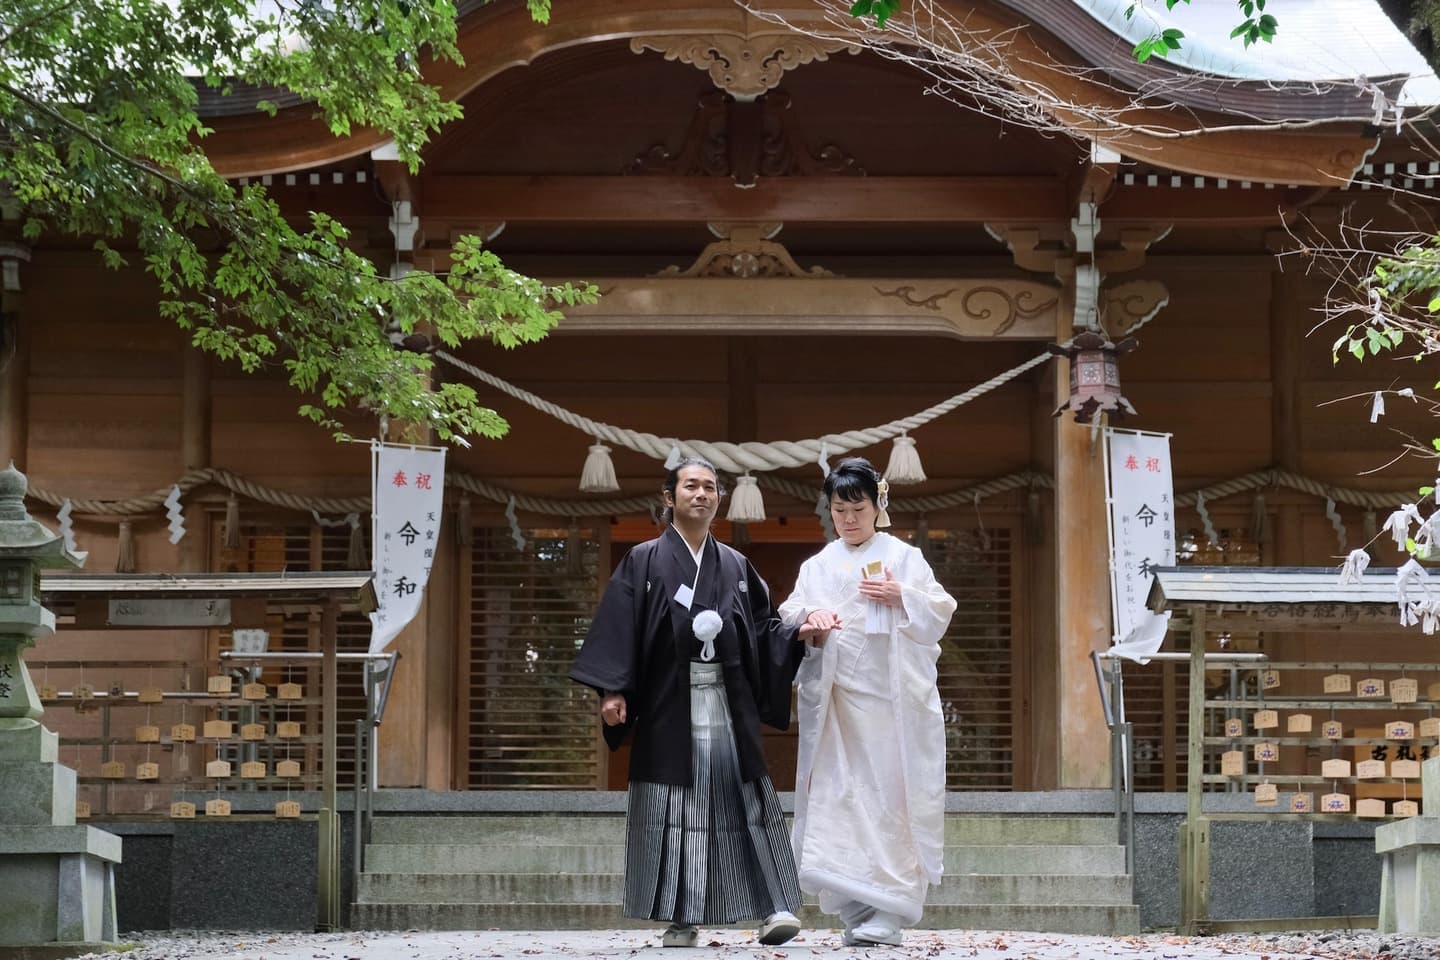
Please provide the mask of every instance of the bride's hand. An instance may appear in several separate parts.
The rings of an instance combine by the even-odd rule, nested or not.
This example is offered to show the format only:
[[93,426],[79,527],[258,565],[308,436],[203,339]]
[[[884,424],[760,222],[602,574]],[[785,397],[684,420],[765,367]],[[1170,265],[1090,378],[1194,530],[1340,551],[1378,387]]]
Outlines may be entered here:
[[900,606],[902,602],[902,594],[901,585],[887,569],[884,580],[861,580],[859,584],[859,591],[862,597],[890,606]]

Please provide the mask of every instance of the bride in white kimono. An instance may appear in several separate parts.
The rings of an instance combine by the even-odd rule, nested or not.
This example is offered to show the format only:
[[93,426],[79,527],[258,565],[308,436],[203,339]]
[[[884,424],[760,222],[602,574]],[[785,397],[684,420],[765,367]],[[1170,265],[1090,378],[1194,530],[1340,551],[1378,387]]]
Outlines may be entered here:
[[797,676],[799,737],[792,843],[802,890],[818,895],[821,910],[842,917],[845,944],[900,944],[903,929],[920,921],[928,887],[940,881],[943,869],[945,769],[945,731],[937,685],[939,642],[956,607],[919,550],[875,528],[887,526],[887,485],[865,458],[842,460],[826,478],[825,490],[838,538],[803,564],[794,591],[778,611],[785,625],[821,631],[807,651]]

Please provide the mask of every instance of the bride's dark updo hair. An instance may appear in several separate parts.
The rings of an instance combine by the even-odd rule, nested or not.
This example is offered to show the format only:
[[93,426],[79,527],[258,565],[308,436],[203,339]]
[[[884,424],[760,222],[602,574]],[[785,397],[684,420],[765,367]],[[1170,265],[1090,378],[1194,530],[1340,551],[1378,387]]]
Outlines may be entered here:
[[837,499],[850,502],[860,502],[868,498],[878,509],[880,475],[869,461],[862,457],[851,457],[842,460],[832,468],[825,480],[823,490],[825,497],[830,501]]

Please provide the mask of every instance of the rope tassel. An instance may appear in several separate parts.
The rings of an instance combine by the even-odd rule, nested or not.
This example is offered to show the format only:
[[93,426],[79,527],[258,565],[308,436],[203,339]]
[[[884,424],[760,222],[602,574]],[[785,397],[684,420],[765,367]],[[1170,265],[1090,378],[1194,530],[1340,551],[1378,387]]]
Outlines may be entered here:
[[617,492],[620,488],[617,481],[613,463],[610,456],[611,448],[601,443],[597,442],[589,447],[589,454],[583,467],[579,488],[584,493],[608,493]]
[[925,482],[927,478],[918,455],[914,438],[909,437],[907,432],[894,438],[889,461],[884,474],[885,478],[892,483],[903,485]]
[[117,551],[115,573],[131,573],[136,571],[136,553],[131,520],[123,519],[119,522]]
[[763,522],[766,518],[762,494],[753,475],[745,474],[737,478],[736,487],[732,495],[726,519],[733,523],[754,523]]

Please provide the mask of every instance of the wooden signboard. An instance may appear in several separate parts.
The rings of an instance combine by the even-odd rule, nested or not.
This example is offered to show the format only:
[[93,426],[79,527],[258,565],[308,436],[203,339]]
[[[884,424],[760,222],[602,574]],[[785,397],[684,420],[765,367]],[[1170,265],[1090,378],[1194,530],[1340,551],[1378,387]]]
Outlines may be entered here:
[[1325,694],[1340,694],[1349,693],[1352,688],[1352,678],[1347,674],[1337,674],[1326,675],[1323,679],[1323,690]]
[[294,721],[279,721],[276,726],[276,737],[284,739],[291,739],[301,737],[301,723]]
[[72,697],[78,701],[86,701],[93,700],[95,695],[94,686],[90,684],[80,684],[75,687],[72,692]]
[[205,807],[205,816],[222,817],[229,817],[231,814],[231,803],[223,799],[211,799],[206,802]]
[[101,764],[100,776],[109,779],[123,779],[126,775],[126,766],[124,762],[112,760]]
[[1254,794],[1255,805],[1261,807],[1273,807],[1278,806],[1278,788],[1272,783],[1261,783],[1256,786]]
[[1245,772],[1245,756],[1243,751],[1227,751],[1222,754],[1221,761],[1221,773],[1225,776],[1242,776]]
[[284,778],[292,778],[301,776],[301,766],[299,762],[289,759],[280,761],[276,765],[276,776]]
[[175,802],[171,804],[170,812],[170,816],[175,819],[194,819],[196,814],[196,808],[193,803],[185,802]]
[[1383,698],[1386,693],[1386,684],[1383,679],[1375,678],[1366,678],[1359,681],[1356,686],[1356,696],[1365,699],[1372,699]]
[[1310,733],[1312,730],[1312,717],[1307,714],[1292,714],[1287,717],[1286,729],[1288,733]]
[[1421,775],[1421,766],[1418,761],[1411,759],[1396,759],[1390,763],[1390,777],[1400,779],[1418,779]]
[[1361,818],[1382,818],[1386,816],[1386,806],[1383,800],[1372,798],[1367,798],[1356,801],[1356,815]]
[[293,801],[281,801],[276,804],[275,809],[275,814],[277,818],[298,818],[301,814],[300,803]]
[[265,762],[253,761],[241,763],[241,775],[242,779],[262,779],[268,774]]
[[152,686],[146,686],[140,688],[137,694],[137,700],[141,703],[160,703],[164,701],[163,692],[161,688]]
[[1351,809],[1351,799],[1348,794],[1340,793],[1333,793],[1322,796],[1320,810],[1324,813],[1348,813]]
[[136,779],[141,781],[152,780],[158,780],[159,776],[159,764],[151,762],[143,762],[137,765],[136,772]]
[[1312,793],[1295,793],[1290,795],[1288,808],[1291,813],[1307,813],[1314,812],[1314,798]]
[[1244,726],[1243,721],[1239,718],[1230,718],[1225,721],[1225,737],[1238,738],[1244,736]]
[[1281,684],[1280,671],[1272,669],[1262,670],[1260,676],[1260,684],[1262,689],[1267,690],[1273,690],[1279,688]]
[[1421,721],[1418,728],[1418,735],[1423,738],[1435,738],[1440,737],[1440,717],[1429,717]]
[[1258,762],[1277,762],[1279,758],[1278,746],[1271,742],[1262,742],[1254,744],[1253,750],[1253,757]]
[[58,699],[58,688],[54,685],[46,684],[39,687],[39,696],[42,701],[53,701]]
[[160,740],[160,727],[153,725],[146,724],[144,725],[138,725],[135,729],[135,738],[137,743],[158,743]]
[[171,740],[177,742],[183,742],[194,741],[196,737],[195,727],[190,724],[178,724],[171,727]]
[[1279,725],[1278,713],[1274,710],[1265,709],[1267,710],[1259,710],[1254,713],[1252,721],[1254,729],[1259,730],[1276,729]]
[[1427,685],[1426,699],[1433,701],[1440,701],[1440,682],[1434,682]]
[[220,760],[213,760],[206,764],[206,776],[210,778],[229,778],[232,774],[232,769],[231,765],[228,761]]
[[1397,817],[1413,817],[1419,815],[1419,808],[1416,802],[1408,800],[1395,801],[1392,807],[1393,815]]
[[233,681],[231,677],[227,675],[212,675],[207,678],[207,690],[210,694],[220,696],[228,696],[232,694],[233,688]]
[[1323,777],[1335,779],[1342,778],[1347,778],[1351,776],[1352,766],[1349,760],[1338,758],[1334,758],[1323,761],[1320,772]]
[[251,701],[265,701],[268,697],[268,689],[266,685],[262,683],[247,683],[242,688],[242,698]]
[[1416,702],[1418,698],[1418,684],[1416,680],[1409,678],[1400,678],[1390,682],[1390,695],[1392,702],[1399,704]]
[[1415,733],[1414,724],[1404,721],[1392,721],[1386,724],[1385,737],[1389,740],[1406,741],[1414,739]]
[[1343,725],[1337,721],[1327,721],[1322,726],[1322,733],[1326,738],[1338,740],[1344,737]]
[[303,689],[300,684],[290,683],[282,683],[277,688],[277,698],[281,700],[298,700],[303,698]]
[[233,735],[233,722],[224,720],[209,720],[204,723],[203,732],[204,737],[208,739],[230,739]]
[[87,801],[77,800],[75,807],[75,816],[77,820],[84,820],[91,818],[91,805]]
[[264,724],[256,723],[249,723],[241,726],[241,739],[247,741],[255,741],[264,740],[267,735],[267,729]]
[[1360,779],[1373,779],[1384,778],[1387,774],[1385,761],[1369,759],[1359,762],[1356,766],[1355,776]]

